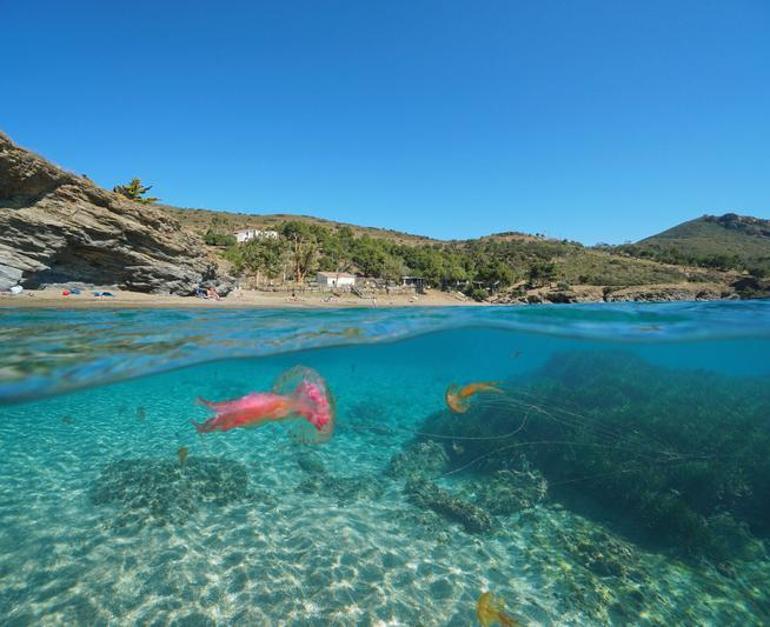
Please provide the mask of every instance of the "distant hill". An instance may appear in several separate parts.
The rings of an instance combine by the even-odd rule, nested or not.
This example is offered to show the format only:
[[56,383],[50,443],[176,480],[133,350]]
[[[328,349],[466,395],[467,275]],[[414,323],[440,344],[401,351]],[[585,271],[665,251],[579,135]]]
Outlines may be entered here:
[[[98,285],[119,285],[132,290],[191,294],[200,283],[216,283],[226,292],[235,276],[244,287],[287,289],[287,285],[312,285],[317,271],[357,273],[363,285],[382,290],[404,285],[461,292],[474,299],[501,303],[582,302],[609,300],[663,300],[770,296],[770,221],[733,214],[702,217],[631,245],[586,247],[579,243],[509,230],[476,239],[444,241],[387,229],[353,225],[314,217],[283,214],[259,215],[141,204],[100,188],[84,176],[68,173],[12,143],[10,139],[0,133],[0,291],[18,284],[27,287],[76,282]],[[279,230],[280,236],[237,243],[232,233],[246,228]]]
[[695,265],[715,268],[745,270],[759,276],[770,276],[770,220],[728,213],[721,216],[706,215],[678,225],[661,233],[644,239],[635,244],[620,248],[633,255],[671,263]]
[[[211,249],[229,265],[227,270],[241,277],[248,285],[254,277],[263,284],[285,274],[288,260],[293,274],[309,277],[316,271],[345,271],[398,283],[404,275],[421,277],[428,286],[449,289],[460,289],[478,299],[491,297],[531,302],[540,298],[554,302],[585,299],[589,300],[634,297],[619,293],[626,288],[643,288],[640,298],[661,299],[670,297],[664,292],[646,290],[650,286],[667,286],[672,298],[700,297],[708,293],[712,297],[733,293],[729,285],[737,275],[710,268],[689,268],[662,260],[637,257],[611,247],[585,247],[581,243],[510,231],[502,232],[475,239],[444,241],[381,228],[364,227],[311,217],[283,214],[259,215],[161,206],[188,230],[202,236],[213,245]],[[279,240],[238,245],[227,235],[246,228],[272,228],[280,232],[286,223],[298,223],[306,225],[307,259],[299,263],[291,243],[282,236]]]
[[220,227],[233,232],[238,230],[252,228],[256,229],[275,228],[288,221],[297,221],[330,228],[348,227],[353,230],[355,235],[367,235],[371,237],[388,239],[400,244],[429,243],[436,240],[423,236],[410,234],[388,229],[362,226],[309,216],[290,214],[251,214],[235,212],[192,208],[182,208],[165,205],[157,205],[178,219],[184,229],[203,235],[211,226],[213,219],[217,221]]

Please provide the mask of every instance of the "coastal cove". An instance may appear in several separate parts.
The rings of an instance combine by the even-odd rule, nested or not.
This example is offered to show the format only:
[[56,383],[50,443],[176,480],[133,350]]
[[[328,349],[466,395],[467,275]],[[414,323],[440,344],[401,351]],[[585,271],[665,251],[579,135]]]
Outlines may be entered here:
[[435,1],[421,2],[59,2],[2,2],[3,93],[0,135],[0,627],[770,627],[770,2]]
[[94,290],[84,288],[80,294],[63,294],[61,287],[52,287],[36,290],[27,290],[18,294],[0,293],[0,307],[21,308],[100,309],[119,308],[286,308],[291,309],[302,308],[420,307],[486,306],[619,302],[649,302],[735,300],[740,298],[734,291],[726,291],[720,284],[703,284],[696,286],[676,284],[626,288],[605,292],[601,287],[565,290],[534,290],[525,297],[503,298],[478,303],[459,292],[428,291],[421,294],[388,294],[384,292],[372,292],[368,295],[357,296],[349,292],[328,293],[306,291],[293,295],[288,291],[237,290],[217,300],[194,297],[144,293],[110,287],[110,297],[93,296]]
[[[0,295],[15,297],[20,289],[53,306],[57,301],[40,288],[63,291],[75,286],[87,293],[100,285],[138,304],[167,302],[164,295],[190,296],[203,293],[225,296],[238,289],[241,302],[264,307],[276,293],[284,304],[308,303],[347,306],[353,303],[446,305],[468,301],[497,304],[628,301],[710,300],[725,298],[757,298],[770,295],[770,222],[736,214],[700,217],[629,246],[585,245],[573,241],[509,231],[474,239],[444,241],[398,232],[297,215],[273,214],[262,215],[175,208],[141,197],[139,180],[110,192],[95,185],[88,177],[73,174],[18,146],[0,132]],[[159,295],[153,302],[128,292]],[[16,303],[32,304],[31,298],[12,299]]]

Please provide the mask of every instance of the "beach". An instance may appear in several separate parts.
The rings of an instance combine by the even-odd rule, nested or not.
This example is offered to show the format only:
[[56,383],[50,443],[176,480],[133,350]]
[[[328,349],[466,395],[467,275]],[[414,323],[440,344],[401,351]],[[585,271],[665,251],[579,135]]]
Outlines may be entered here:
[[[424,294],[403,294],[379,295],[373,298],[360,298],[348,292],[338,297],[330,293],[314,292],[297,293],[294,297],[288,292],[269,292],[254,290],[236,290],[218,300],[184,296],[143,293],[112,288],[99,288],[83,290],[81,294],[64,296],[62,288],[49,287],[39,290],[26,290],[20,294],[0,294],[0,307],[48,308],[81,309],[119,307],[124,308],[298,308],[407,307],[477,305],[481,304],[469,298],[463,299],[460,295],[432,290]],[[109,291],[113,296],[96,297],[92,291]]]

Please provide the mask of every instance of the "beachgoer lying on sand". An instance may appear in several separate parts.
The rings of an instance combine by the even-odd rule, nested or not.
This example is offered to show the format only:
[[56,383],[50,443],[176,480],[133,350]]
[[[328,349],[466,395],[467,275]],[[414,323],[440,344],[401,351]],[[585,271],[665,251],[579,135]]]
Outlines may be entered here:
[[221,298],[217,291],[215,287],[212,286],[207,289],[207,298],[219,301]]

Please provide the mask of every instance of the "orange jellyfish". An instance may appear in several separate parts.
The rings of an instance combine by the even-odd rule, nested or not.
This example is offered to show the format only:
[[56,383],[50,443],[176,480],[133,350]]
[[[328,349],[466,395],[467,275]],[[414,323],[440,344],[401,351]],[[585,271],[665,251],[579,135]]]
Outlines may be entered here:
[[450,384],[447,389],[445,395],[445,401],[450,410],[455,413],[463,413],[467,412],[470,406],[470,398],[479,393],[503,393],[496,385],[498,384],[491,382],[476,382],[460,387],[454,384]]
[[[296,419],[302,419],[307,427],[303,441],[321,442],[330,439],[334,425],[334,407],[333,400],[322,377],[312,369],[298,366],[282,374],[269,392],[254,392],[238,399],[220,402],[212,402],[202,399],[198,401],[213,410],[216,415],[202,423],[193,423],[198,432],[226,431],[236,428],[258,427],[268,423]],[[312,438],[306,434],[312,434]]]
[[504,627],[516,627],[519,623],[504,611],[504,603],[491,592],[487,591],[481,594],[477,602],[476,611],[476,615],[479,622],[482,627],[491,627],[498,624]]

